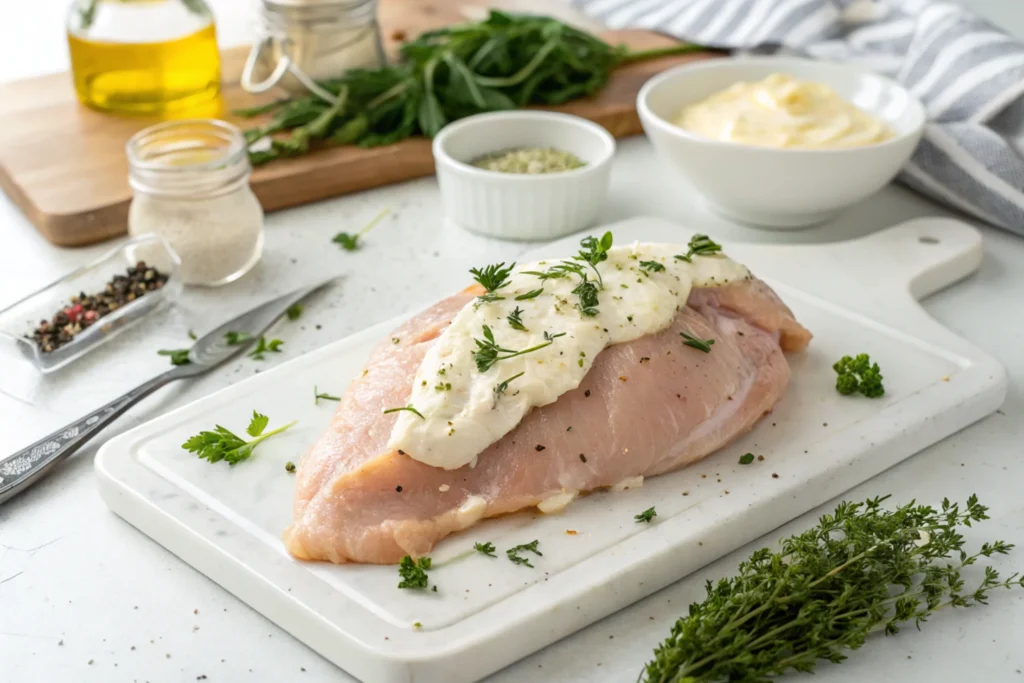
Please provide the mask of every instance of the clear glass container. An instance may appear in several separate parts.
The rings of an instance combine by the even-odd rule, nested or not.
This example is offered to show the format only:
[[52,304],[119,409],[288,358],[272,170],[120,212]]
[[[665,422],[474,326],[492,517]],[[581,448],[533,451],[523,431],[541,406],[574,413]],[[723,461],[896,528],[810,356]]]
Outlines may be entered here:
[[[176,299],[182,288],[178,258],[171,247],[160,237],[150,235],[130,240],[91,263],[76,270],[0,311],[0,341],[14,348],[44,373],[56,370],[112,338],[117,334],[137,323],[150,313]],[[50,321],[57,312],[71,305],[72,298],[81,294],[92,295],[102,292],[115,275],[124,275],[127,268],[135,266],[140,260],[169,276],[163,287],[149,292],[99,318],[96,323],[75,334],[72,341],[49,352],[43,352],[31,336],[42,320]]]
[[218,96],[220,87],[220,62],[213,16],[204,0],[74,0],[67,17],[67,31],[74,83],[80,101],[93,108],[108,111],[138,114],[176,114],[187,112],[197,115],[208,113]]
[[249,186],[251,167],[242,131],[228,123],[214,120],[187,120],[167,122],[142,130],[129,140],[126,147],[129,165],[129,182],[135,193],[129,210],[128,225],[130,235],[156,234],[167,240],[181,260],[181,277],[185,284],[215,286],[231,282],[248,272],[261,258],[263,243],[263,209]]
[[253,93],[262,93],[279,86],[293,95],[303,95],[312,91],[330,102],[335,97],[317,86],[315,82],[338,77],[346,70],[354,68],[373,68],[381,66],[385,60],[376,14],[376,0],[262,0],[260,4],[260,35],[253,47],[241,78],[242,88]]

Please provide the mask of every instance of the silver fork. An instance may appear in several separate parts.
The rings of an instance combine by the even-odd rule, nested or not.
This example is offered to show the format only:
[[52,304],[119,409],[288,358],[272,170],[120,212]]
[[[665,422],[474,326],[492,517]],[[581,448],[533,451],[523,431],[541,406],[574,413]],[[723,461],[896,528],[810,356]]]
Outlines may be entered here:
[[[58,464],[70,456],[103,429],[144,398],[171,382],[200,375],[220,365],[248,347],[293,305],[335,278],[298,290],[267,302],[223,324],[197,340],[189,352],[189,364],[179,365],[151,379],[114,400],[31,445],[0,461],[0,504],[11,499],[37,482]],[[228,331],[248,334],[248,338],[242,343],[228,344],[225,336]]]

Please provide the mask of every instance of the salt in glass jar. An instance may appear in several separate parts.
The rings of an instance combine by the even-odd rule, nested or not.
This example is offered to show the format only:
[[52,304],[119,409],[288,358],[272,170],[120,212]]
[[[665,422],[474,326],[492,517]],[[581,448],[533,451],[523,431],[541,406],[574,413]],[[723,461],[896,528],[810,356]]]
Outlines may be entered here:
[[183,120],[163,123],[144,129],[131,138],[126,145],[129,167],[129,180],[135,194],[129,210],[129,231],[130,235],[156,234],[167,240],[181,259],[180,275],[184,284],[218,286],[235,280],[250,270],[261,258],[263,243],[263,209],[249,186],[251,167],[243,135],[238,128],[219,120]]

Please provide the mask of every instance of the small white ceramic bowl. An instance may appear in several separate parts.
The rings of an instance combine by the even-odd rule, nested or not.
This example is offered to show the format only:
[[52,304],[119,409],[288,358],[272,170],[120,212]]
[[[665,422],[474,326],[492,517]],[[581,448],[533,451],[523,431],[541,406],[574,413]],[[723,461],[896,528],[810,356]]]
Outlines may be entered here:
[[[448,217],[462,227],[486,235],[511,240],[549,240],[584,229],[595,222],[606,196],[615,144],[613,137],[601,126],[576,116],[542,111],[508,111],[471,116],[444,127],[433,140],[433,152],[443,203]],[[482,170],[469,163],[490,153],[521,147],[549,147],[572,153],[585,162],[586,166],[566,172],[545,174],[515,174]]]
[[[764,57],[710,60],[671,69],[649,80],[638,93],[637,107],[645,132],[659,153],[701,193],[713,211],[731,220],[772,228],[796,228],[821,223],[847,207],[871,195],[891,181],[912,154],[922,134],[925,121],[924,108],[916,98],[896,82],[849,65],[794,58]],[[896,137],[877,145],[842,149],[775,149],[709,140],[684,130],[670,122],[682,108],[742,81],[758,81],[774,73],[784,73],[801,80],[827,83],[842,97],[892,126]]]

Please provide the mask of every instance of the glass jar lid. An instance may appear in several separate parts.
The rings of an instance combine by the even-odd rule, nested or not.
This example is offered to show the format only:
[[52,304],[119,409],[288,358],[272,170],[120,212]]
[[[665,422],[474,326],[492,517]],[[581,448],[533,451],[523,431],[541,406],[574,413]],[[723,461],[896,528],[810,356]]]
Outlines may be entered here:
[[251,172],[247,146],[242,131],[225,121],[196,119],[164,122],[142,130],[133,136],[125,145],[129,164],[129,183],[136,192],[184,198],[204,198],[227,193],[248,180]]

